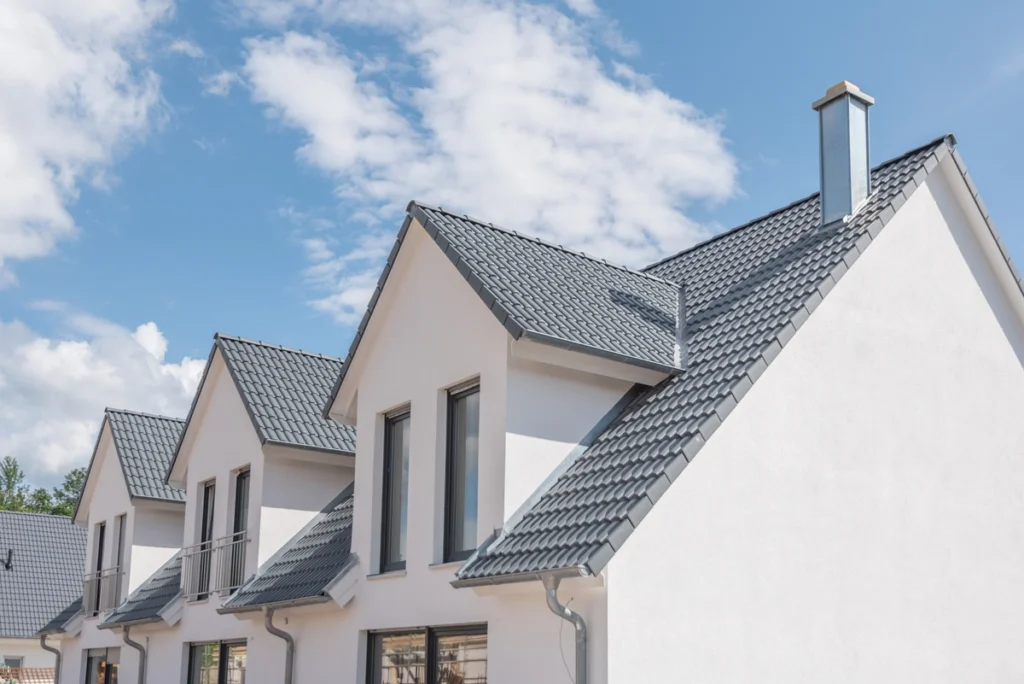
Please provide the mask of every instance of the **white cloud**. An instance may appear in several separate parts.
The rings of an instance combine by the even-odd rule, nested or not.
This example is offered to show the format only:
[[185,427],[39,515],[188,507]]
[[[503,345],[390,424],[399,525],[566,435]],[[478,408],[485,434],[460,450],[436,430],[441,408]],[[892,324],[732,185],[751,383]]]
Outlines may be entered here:
[[159,102],[158,78],[145,64],[144,46],[155,24],[170,14],[172,0],[7,0],[0,4],[0,285],[15,281],[10,262],[42,256],[52,251],[59,240],[75,235],[77,228],[68,210],[83,180],[103,185],[103,172],[119,149],[147,129],[154,106]]
[[[368,27],[392,36],[402,50],[397,61],[416,66],[415,86],[404,85],[404,74],[389,70],[363,70],[361,60],[328,37],[287,31],[276,37],[249,40],[244,73],[256,101],[266,106],[269,114],[306,135],[298,157],[334,177],[347,214],[371,217],[371,226],[382,222],[392,236],[406,203],[412,198],[452,207],[575,248],[637,266],[692,243],[708,232],[686,215],[691,201],[721,201],[736,192],[736,164],[722,136],[720,122],[658,88],[626,64],[609,65],[598,59],[594,25],[549,6],[494,0],[240,0],[250,16],[279,27],[319,16],[322,24]],[[373,272],[365,258],[341,264],[332,305],[317,299],[317,306],[336,312],[358,310],[356,301],[372,291],[362,269]],[[579,12],[597,11],[593,3],[577,0],[571,4]],[[337,265],[337,259],[312,259],[314,271],[325,263]]]
[[168,48],[172,53],[182,54],[195,59],[203,56],[204,52],[201,47],[190,41],[185,39],[179,39],[172,42]]
[[204,86],[204,93],[219,96],[225,96],[229,94],[232,87],[240,81],[239,77],[236,73],[226,70],[224,70],[205,77],[201,80]]
[[0,322],[0,449],[0,454],[17,457],[33,483],[53,482],[71,467],[84,465],[90,457],[105,406],[177,416],[185,416],[206,360],[185,357],[175,363],[166,360],[167,341],[154,322],[143,323],[133,331],[101,319],[71,312],[65,320],[69,333],[58,338],[41,336],[19,321]]

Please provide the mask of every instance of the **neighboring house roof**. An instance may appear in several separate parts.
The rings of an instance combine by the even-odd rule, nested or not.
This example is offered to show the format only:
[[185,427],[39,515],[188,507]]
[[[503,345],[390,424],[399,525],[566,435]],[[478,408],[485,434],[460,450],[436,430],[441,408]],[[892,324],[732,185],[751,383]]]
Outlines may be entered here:
[[348,485],[306,529],[291,540],[259,573],[236,592],[220,611],[225,613],[255,610],[263,606],[327,599],[327,591],[337,578],[354,565],[355,556],[351,553],[352,527],[353,485]]
[[108,629],[162,620],[160,613],[181,594],[181,552],[179,551],[156,572],[138,587],[122,604],[108,614],[99,627],[103,629]]
[[[41,514],[0,511],[0,637],[22,638],[34,636],[38,630],[81,594],[83,573],[85,564],[86,530],[72,524],[72,518]],[[8,558],[11,566],[7,570]]]
[[[678,372],[675,360],[679,286],[658,276],[630,269],[481,221],[412,201],[408,206],[409,217],[403,225],[349,349],[344,368],[352,362],[406,236],[411,219],[417,220],[514,339],[524,338],[668,373]],[[332,393],[332,402],[345,375],[344,369]]]
[[872,170],[872,195],[849,223],[819,227],[820,205],[817,193],[649,267],[648,273],[686,284],[689,358],[684,372],[642,392],[545,490],[538,492],[493,540],[482,547],[457,573],[456,586],[533,579],[542,573],[593,575],[601,570],[644,517],[864,249],[956,142],[950,135],[913,150]]
[[[180,503],[185,501],[185,491],[172,485],[166,484],[165,479],[177,442],[184,426],[183,419],[126,410],[107,408],[86,474],[85,485],[89,482],[98,453],[104,425],[110,426],[114,449],[117,455],[130,497]],[[86,489],[84,485],[72,518],[77,518]]]
[[83,612],[83,597],[79,596],[54,617],[37,632],[37,635],[46,635],[57,634],[65,632],[65,627],[70,620]]
[[[355,453],[355,428],[337,423],[323,415],[323,408],[342,369],[342,360],[333,357],[217,333],[214,337],[214,344],[185,424],[190,424],[208,376],[216,351],[220,350],[222,357],[256,431],[261,443],[351,454]],[[168,473],[176,462],[187,428],[179,438]]]

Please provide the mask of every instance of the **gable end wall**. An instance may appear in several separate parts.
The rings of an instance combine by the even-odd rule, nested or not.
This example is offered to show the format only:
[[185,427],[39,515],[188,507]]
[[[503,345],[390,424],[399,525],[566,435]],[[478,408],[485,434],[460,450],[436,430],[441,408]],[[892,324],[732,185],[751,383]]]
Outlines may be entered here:
[[1024,596],[1019,589],[1024,557],[1024,519],[1019,496],[1024,487],[1024,428],[1019,418],[1024,401],[1024,333],[964,213],[976,209],[956,203],[946,176],[934,172],[841,280],[683,474],[648,515],[608,567],[609,681],[819,682],[824,681],[1016,681],[1024,676],[1017,635],[1024,633]]

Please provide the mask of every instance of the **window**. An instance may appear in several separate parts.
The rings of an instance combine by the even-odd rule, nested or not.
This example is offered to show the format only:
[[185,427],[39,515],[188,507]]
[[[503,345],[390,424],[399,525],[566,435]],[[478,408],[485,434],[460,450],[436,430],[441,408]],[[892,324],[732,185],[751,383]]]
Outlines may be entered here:
[[487,637],[486,626],[475,626],[396,633],[377,633],[371,635],[368,674],[368,684],[487,684]]
[[448,424],[447,437],[444,561],[466,560],[477,547],[478,473],[479,439],[479,387],[449,393],[447,420]]
[[381,572],[401,570],[405,568],[405,556],[408,507],[408,478],[410,447],[410,414],[406,412],[401,414],[387,417],[385,423],[382,514],[382,539]]
[[229,564],[223,575],[221,585],[233,593],[239,587],[243,584],[245,573],[245,553],[246,549],[250,483],[250,471],[246,469],[238,472],[235,478],[235,488],[232,535],[227,542],[230,548],[229,552],[221,558],[219,562]]
[[87,654],[85,680],[85,684],[117,684],[120,648],[100,648],[98,649],[89,649]]
[[106,526],[105,522],[100,522],[95,525],[94,540],[94,555],[93,564],[94,572],[86,576],[84,587],[85,616],[98,616],[101,607],[103,559],[105,548],[105,532]]
[[210,584],[214,513],[216,490],[216,481],[209,481],[202,486],[202,512],[200,532],[199,563],[199,582],[197,598],[204,599],[208,594]]
[[23,667],[23,657],[4,656],[4,667],[14,669]]
[[245,677],[247,654],[247,644],[243,642],[217,642],[191,645],[189,656],[189,669],[188,684],[245,684]]

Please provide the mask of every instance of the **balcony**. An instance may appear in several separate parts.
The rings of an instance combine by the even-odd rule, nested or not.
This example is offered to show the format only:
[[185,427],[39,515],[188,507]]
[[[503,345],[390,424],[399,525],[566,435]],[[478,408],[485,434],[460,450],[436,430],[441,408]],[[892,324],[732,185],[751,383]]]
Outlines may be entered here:
[[210,592],[213,551],[213,541],[205,541],[182,549],[182,592],[188,601],[205,599]]
[[246,551],[249,540],[246,530],[215,540],[214,547],[217,558],[218,576],[216,590],[228,594],[232,593],[245,582]]
[[214,540],[199,543],[183,549],[182,560],[182,590],[186,598],[191,601],[204,599],[211,593],[230,594],[245,582],[246,548],[249,541],[247,532],[243,531]]
[[113,609],[119,605],[123,578],[123,571],[119,565],[99,571],[86,574],[83,579],[83,609],[86,616],[91,617]]

